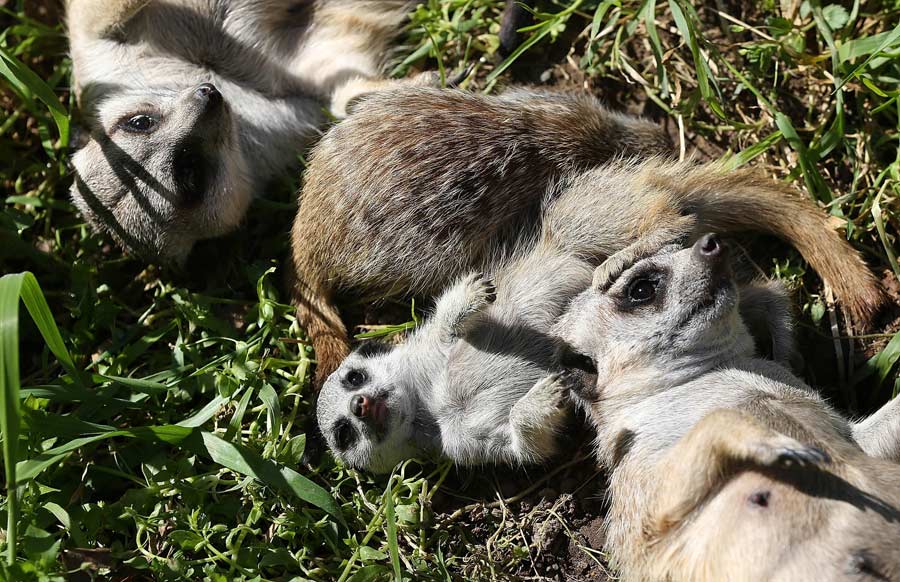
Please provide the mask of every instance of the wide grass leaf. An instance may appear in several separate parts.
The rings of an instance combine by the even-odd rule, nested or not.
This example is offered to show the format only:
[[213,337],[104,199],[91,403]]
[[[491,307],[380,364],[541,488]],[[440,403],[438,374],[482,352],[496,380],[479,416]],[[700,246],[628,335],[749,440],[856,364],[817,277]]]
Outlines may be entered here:
[[33,98],[36,97],[47,106],[53,118],[59,132],[60,142],[64,144],[68,143],[69,129],[69,114],[60,103],[52,88],[38,76],[8,51],[0,47],[0,76],[5,78],[24,101],[33,107]]
[[51,351],[69,372],[75,381],[79,382],[79,375],[67,350],[39,285],[33,274],[29,272],[4,275],[0,280],[0,389],[2,393],[0,400],[0,429],[3,439],[3,455],[7,493],[7,512],[8,518],[7,533],[9,541],[7,559],[10,564],[15,561],[17,546],[18,501],[17,497],[18,481],[17,476],[18,450],[21,420],[19,405],[20,397],[19,352],[19,300],[21,299]]

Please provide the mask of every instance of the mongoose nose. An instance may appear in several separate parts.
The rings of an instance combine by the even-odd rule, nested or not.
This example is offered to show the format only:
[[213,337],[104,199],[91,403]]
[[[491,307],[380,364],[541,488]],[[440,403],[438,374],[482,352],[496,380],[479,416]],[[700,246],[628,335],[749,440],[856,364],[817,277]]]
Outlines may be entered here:
[[198,99],[206,101],[208,106],[215,106],[221,103],[223,100],[222,96],[218,89],[212,83],[202,83],[195,89],[194,94]]
[[369,400],[367,397],[357,394],[351,399],[350,408],[352,414],[358,418],[364,418],[368,416],[370,406]]
[[719,257],[723,254],[724,248],[717,234],[709,233],[702,236],[694,245],[694,252],[697,256],[708,259],[714,259]]
[[721,247],[718,237],[714,234],[705,234],[700,240],[700,249],[703,254],[710,255],[719,254]]

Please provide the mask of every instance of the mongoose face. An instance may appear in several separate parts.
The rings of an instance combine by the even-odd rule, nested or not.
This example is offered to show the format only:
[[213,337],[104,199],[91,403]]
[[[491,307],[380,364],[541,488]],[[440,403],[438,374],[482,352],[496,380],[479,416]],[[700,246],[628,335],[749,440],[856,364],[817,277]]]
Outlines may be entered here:
[[353,352],[327,380],[319,393],[317,407],[317,421],[329,447],[338,458],[351,467],[368,469],[378,473],[390,471],[399,461],[415,456],[417,449],[412,443],[418,397],[414,387],[408,385],[409,379],[400,368],[402,363],[391,357],[390,347],[370,344],[364,348]]
[[72,157],[77,176],[72,192],[73,201],[93,226],[107,231],[122,245],[133,252],[177,263],[184,260],[196,240],[222,234],[235,227],[245,212],[252,195],[247,166],[239,146],[234,116],[221,92],[212,84],[205,83],[182,90],[167,88],[135,90],[117,94],[108,99],[98,108],[99,118],[90,142]]
[[[674,361],[699,348],[709,354],[718,353],[733,344],[737,320],[737,292],[728,263],[727,249],[716,235],[704,235],[690,248],[680,249],[668,246],[655,255],[638,261],[602,290],[596,284],[576,298],[555,329],[572,349],[572,353],[562,357],[565,365],[601,375],[616,374],[618,365],[626,368],[656,362]],[[597,371],[590,359],[592,354],[604,354],[603,369]]]
[[326,107],[340,117],[355,98],[388,84],[379,75],[390,42],[410,8],[406,0],[238,0],[220,1],[198,0],[67,0],[67,24],[73,67],[73,88],[89,140],[73,157],[76,179],[71,191],[74,201],[92,227],[109,232],[125,248],[148,259],[177,264],[183,262],[195,241],[215,237],[235,229],[248,208],[251,196],[299,167],[298,156],[324,123]]

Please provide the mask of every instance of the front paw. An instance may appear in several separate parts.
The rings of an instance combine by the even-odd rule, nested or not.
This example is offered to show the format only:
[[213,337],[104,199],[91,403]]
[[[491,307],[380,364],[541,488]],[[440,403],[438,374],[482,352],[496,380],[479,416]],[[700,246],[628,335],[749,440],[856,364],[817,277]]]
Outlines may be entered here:
[[497,291],[496,286],[492,278],[488,275],[484,273],[476,273],[468,276],[465,281],[466,291],[469,303],[471,307],[471,312],[477,310],[484,306],[494,303],[497,296]]
[[552,374],[539,381],[531,390],[534,396],[535,401],[541,409],[548,410],[562,410],[567,408],[569,403],[569,394],[572,386],[576,385],[577,379],[572,378],[576,375],[566,371]]
[[787,467],[791,466],[808,467],[820,467],[830,463],[830,456],[820,448],[805,445],[790,437],[781,436],[769,440],[757,443],[751,446],[751,454],[754,460],[762,465]]

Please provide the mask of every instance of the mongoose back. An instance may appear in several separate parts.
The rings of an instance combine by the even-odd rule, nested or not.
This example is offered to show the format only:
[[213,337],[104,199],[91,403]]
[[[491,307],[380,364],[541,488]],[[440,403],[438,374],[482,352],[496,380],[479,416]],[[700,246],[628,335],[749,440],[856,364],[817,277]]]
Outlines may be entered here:
[[[756,230],[777,235],[796,247],[822,276],[855,319],[866,320],[883,298],[879,286],[851,246],[836,233],[820,209],[788,188],[746,170],[731,172],[717,166],[671,163],[658,158],[642,166],[619,157],[647,158],[671,150],[662,128],[646,121],[609,112],[590,96],[517,90],[501,96],[472,95],[461,91],[413,88],[373,93],[362,99],[347,119],[326,134],[311,155],[292,236],[292,284],[299,322],[311,335],[317,359],[316,379],[319,386],[349,352],[349,339],[336,305],[339,295],[354,294],[366,297],[405,293],[435,294],[466,271],[486,269],[486,261],[530,238],[541,228],[542,208],[563,191],[574,193],[558,213],[560,222],[573,221],[581,226],[571,236],[584,238],[584,246],[599,238],[604,256],[619,251],[655,229],[690,231],[699,228],[727,231]],[[590,170],[612,160],[604,169]]]
[[596,450],[600,463],[611,471],[609,491],[611,502],[606,535],[607,549],[624,580],[712,581],[716,580],[763,581],[900,580],[900,459],[877,457],[898,449],[884,446],[896,436],[896,400],[874,418],[876,422],[851,423],[829,406],[816,392],[778,363],[758,358],[736,307],[741,298],[731,275],[723,243],[714,235],[705,235],[688,249],[668,247],[641,260],[614,257],[596,270],[591,288],[575,298],[555,330],[570,349],[564,361],[580,371],[569,376],[573,394],[586,410],[597,431]]
[[143,0],[68,0],[67,18],[74,71],[74,87],[90,139],[72,158],[76,176],[72,189],[73,201],[92,226],[109,232],[121,245],[148,258],[177,263],[184,260],[195,241],[231,231],[245,214],[252,196],[270,180],[298,166],[297,156],[325,120],[323,105],[329,105],[337,116],[356,95],[384,84],[377,79],[389,44],[412,3],[405,0],[278,0],[248,1],[170,0],[162,3]]

